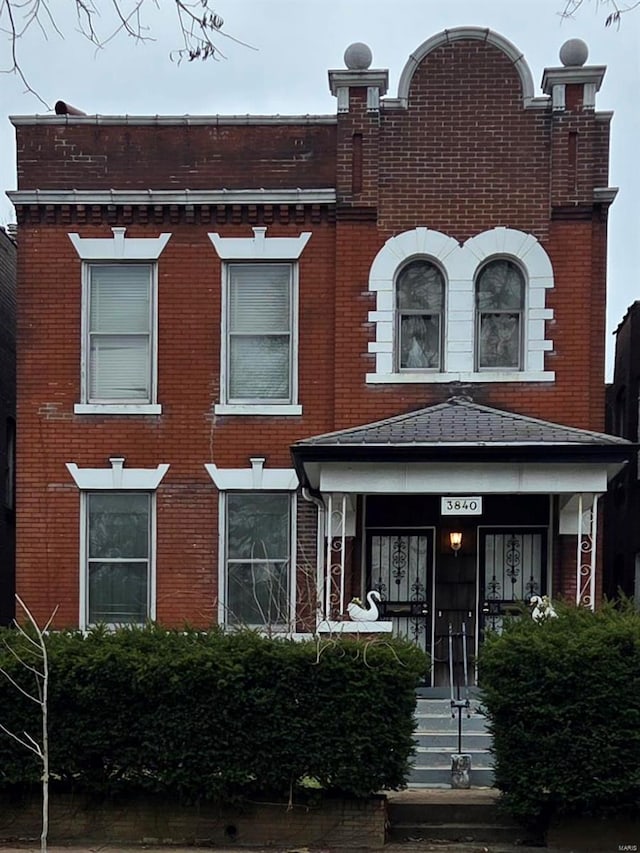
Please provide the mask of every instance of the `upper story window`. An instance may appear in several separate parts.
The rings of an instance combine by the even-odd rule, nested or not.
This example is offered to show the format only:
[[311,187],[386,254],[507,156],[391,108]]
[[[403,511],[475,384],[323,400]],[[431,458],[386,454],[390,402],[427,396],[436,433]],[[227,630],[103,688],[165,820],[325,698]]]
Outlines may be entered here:
[[234,415],[301,415],[303,410],[298,401],[297,367],[298,363],[298,261],[312,233],[304,232],[296,236],[267,237],[267,227],[254,227],[252,237],[224,237],[215,232],[208,235],[222,263],[221,364],[220,401],[214,407],[215,414]]
[[293,373],[292,299],[294,270],[292,264],[230,264],[227,268],[226,369],[226,400],[230,403],[292,403]]
[[506,259],[497,259],[489,262],[480,270],[476,282],[476,356],[478,369],[522,370],[525,293],[525,280],[522,272],[516,264]]
[[131,402],[152,403],[155,397],[154,378],[152,367],[155,269],[151,264],[116,264],[112,265],[90,264],[86,268],[86,338],[84,350],[85,360],[84,368],[85,398],[86,403],[102,403],[106,402],[125,403]]
[[444,323],[444,277],[436,265],[426,260],[416,260],[411,262],[401,270],[396,281],[396,334],[398,369],[403,370],[442,370],[442,350]]
[[157,374],[157,260],[172,235],[165,233],[156,238],[128,238],[124,227],[115,227],[110,238],[84,238],[74,232],[68,235],[83,264],[82,313],[81,402],[74,406],[75,414],[161,414],[161,407],[157,402],[156,378]]
[[546,369],[546,354],[553,349],[553,341],[546,337],[555,313],[546,305],[547,291],[555,286],[551,259],[534,235],[501,226],[479,233],[460,244],[455,238],[422,226],[390,237],[378,252],[369,271],[369,291],[376,296],[375,309],[368,312],[368,319],[375,329],[375,338],[367,343],[372,371],[366,374],[366,384],[542,382],[555,382],[555,371]]

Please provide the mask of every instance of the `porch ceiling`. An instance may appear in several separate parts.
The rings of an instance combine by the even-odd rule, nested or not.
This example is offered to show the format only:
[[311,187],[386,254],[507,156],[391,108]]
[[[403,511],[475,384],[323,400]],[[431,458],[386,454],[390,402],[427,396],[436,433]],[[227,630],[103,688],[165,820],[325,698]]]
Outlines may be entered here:
[[331,481],[335,490],[358,491],[366,485],[375,486],[375,476],[381,481],[373,491],[393,492],[403,483],[402,491],[467,491],[470,487],[468,473],[474,472],[477,492],[482,481],[489,492],[549,492],[604,491],[608,479],[615,475],[638,447],[622,438],[558,424],[476,404],[458,397],[427,408],[361,426],[304,439],[290,448],[301,483],[314,489],[327,489]]

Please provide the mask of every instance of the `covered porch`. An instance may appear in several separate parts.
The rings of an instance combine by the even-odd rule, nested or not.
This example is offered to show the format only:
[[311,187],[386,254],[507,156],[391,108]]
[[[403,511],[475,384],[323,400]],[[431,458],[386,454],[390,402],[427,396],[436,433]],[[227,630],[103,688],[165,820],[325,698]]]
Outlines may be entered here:
[[[318,632],[391,633],[409,638],[430,654],[432,665],[425,684],[437,688],[474,680],[472,664],[486,629],[499,629],[505,616],[536,595],[561,596],[593,609],[601,594],[599,538],[599,501],[609,482],[629,457],[632,445],[616,437],[567,427],[484,406],[459,397],[434,406],[367,425],[302,440],[291,448],[302,489],[320,505],[318,592]],[[372,618],[362,622],[351,621],[347,608],[355,596]]]

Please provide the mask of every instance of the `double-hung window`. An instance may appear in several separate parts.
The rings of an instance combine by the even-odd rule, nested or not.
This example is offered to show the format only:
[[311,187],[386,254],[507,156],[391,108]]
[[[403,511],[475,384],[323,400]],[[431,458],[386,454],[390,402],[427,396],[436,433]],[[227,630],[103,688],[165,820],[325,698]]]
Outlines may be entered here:
[[76,233],[69,233],[69,238],[83,264],[82,314],[81,399],[74,407],[75,414],[161,415],[161,406],[157,401],[156,363],[157,353],[157,262],[171,236],[168,232],[156,237],[127,237],[125,227],[113,227],[111,237],[82,237]]
[[282,629],[290,623],[291,582],[291,562],[292,498],[290,493],[260,492],[226,493],[225,546],[225,623],[232,625]]
[[443,334],[444,330],[444,276],[436,265],[426,260],[415,260],[406,265],[397,276],[396,285],[396,348],[397,366],[399,370],[433,370],[438,371],[442,369]]
[[524,276],[517,264],[505,259],[489,261],[479,272],[476,282],[476,356],[478,369],[521,370],[523,357],[523,321],[525,294],[525,283]]
[[86,264],[86,327],[84,383],[86,403],[154,403],[153,346],[154,288],[155,268],[153,264]]
[[151,545],[152,505],[153,497],[150,493],[104,491],[85,493],[85,540],[86,544],[85,567],[85,624],[142,624],[150,615]]
[[288,404],[293,402],[294,370],[293,312],[294,268],[291,263],[237,263],[227,265],[226,368],[226,403],[251,403]]

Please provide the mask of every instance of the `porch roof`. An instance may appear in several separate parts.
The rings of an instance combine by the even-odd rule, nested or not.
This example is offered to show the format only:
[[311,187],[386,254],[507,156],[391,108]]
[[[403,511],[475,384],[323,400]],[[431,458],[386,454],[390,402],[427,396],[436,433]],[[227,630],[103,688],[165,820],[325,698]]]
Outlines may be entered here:
[[[442,403],[361,426],[315,436],[297,442],[290,448],[301,483],[315,486],[318,480],[317,463],[414,463],[418,462],[443,463],[505,463],[509,465],[524,463],[552,463],[595,464],[606,469],[605,481],[614,474],[639,446],[619,437],[572,427],[474,403],[463,397],[454,397]],[[608,463],[619,463],[610,468]]]
[[361,426],[315,436],[297,442],[294,447],[353,445],[457,445],[551,445],[630,446],[630,442],[620,437],[567,426],[477,404],[460,397],[454,397],[445,402]]

